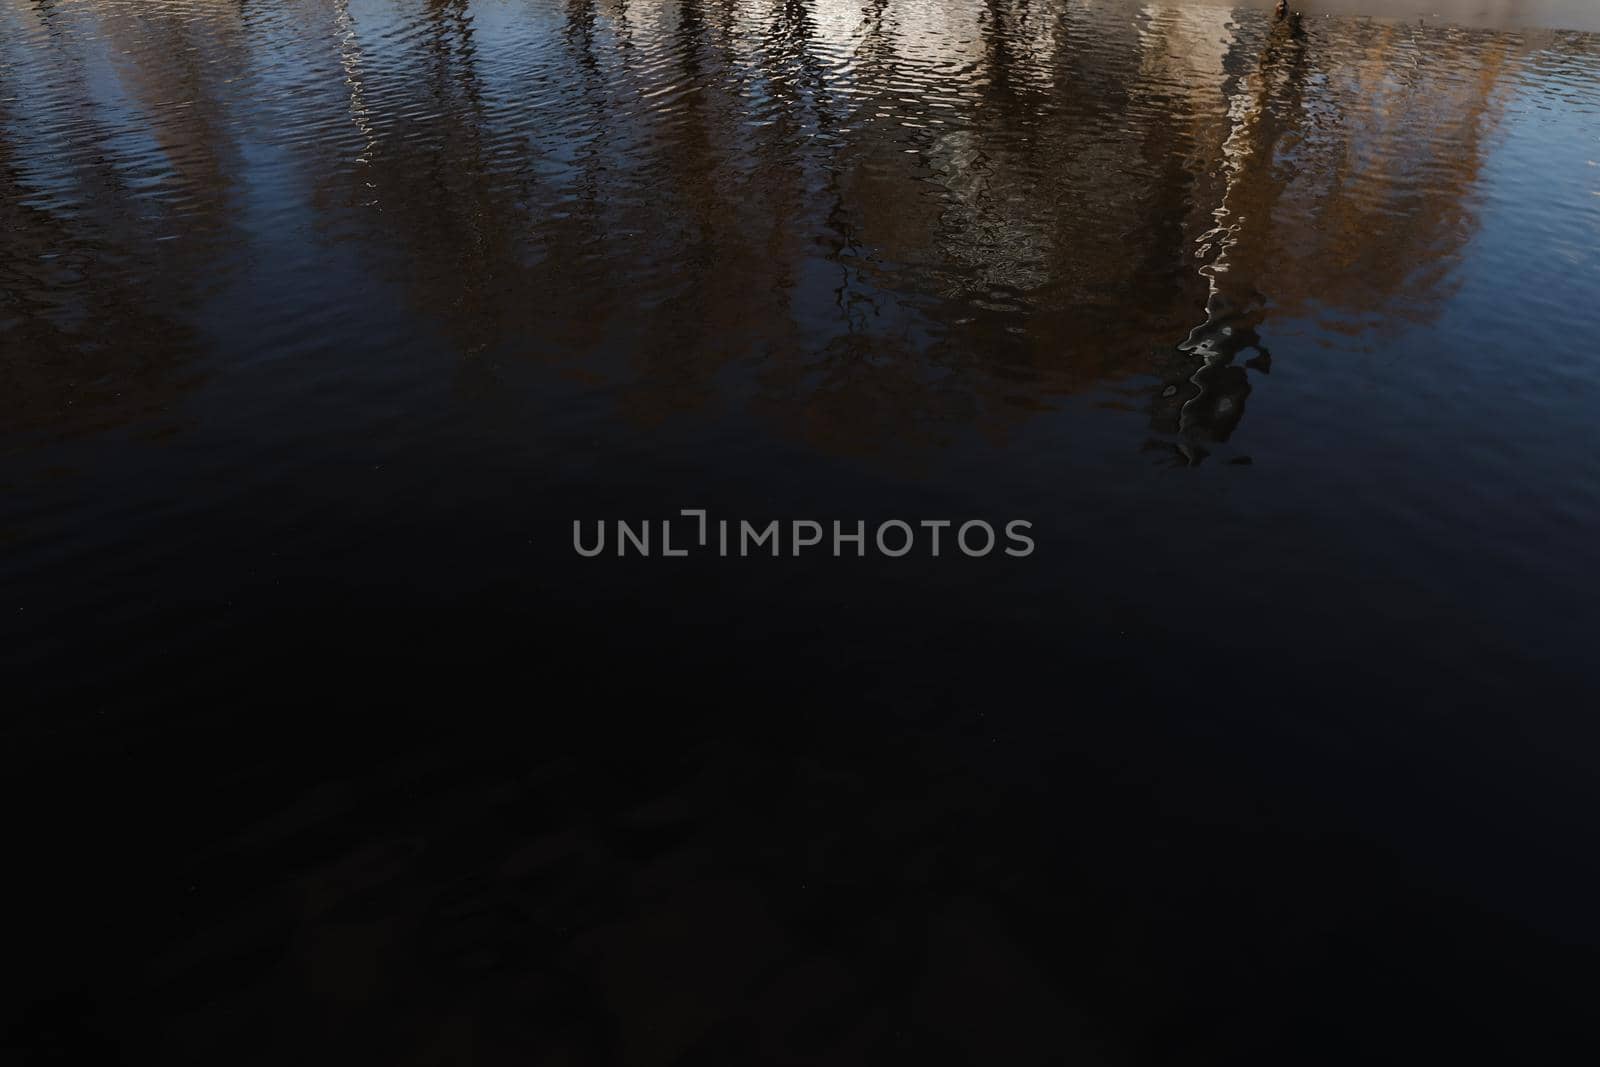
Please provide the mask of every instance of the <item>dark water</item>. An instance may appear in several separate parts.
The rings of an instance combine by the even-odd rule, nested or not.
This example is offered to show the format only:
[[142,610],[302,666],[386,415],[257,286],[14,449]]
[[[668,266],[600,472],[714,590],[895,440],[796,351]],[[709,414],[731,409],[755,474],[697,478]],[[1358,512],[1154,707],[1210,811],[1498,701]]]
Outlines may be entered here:
[[[1600,572],[1600,40],[1583,5],[1464,4],[1416,22],[1308,12],[1293,28],[1249,7],[1073,1],[0,0],[0,587],[11,916],[7,1044],[26,1063],[1592,1063],[1597,964]],[[735,521],[1029,520],[1033,555],[660,557],[578,557],[572,521],[669,519],[686,507]]]

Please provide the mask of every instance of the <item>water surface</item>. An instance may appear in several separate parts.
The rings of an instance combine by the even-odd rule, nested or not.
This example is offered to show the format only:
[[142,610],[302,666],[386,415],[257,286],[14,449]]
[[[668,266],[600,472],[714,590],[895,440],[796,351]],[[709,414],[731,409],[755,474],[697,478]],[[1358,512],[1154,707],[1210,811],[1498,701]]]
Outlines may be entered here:
[[[9,760],[31,873],[19,1039],[27,1050],[246,1063],[324,1055],[347,1062],[878,1062],[898,1058],[1108,1062],[1578,1062],[1593,965],[1594,641],[1600,621],[1600,369],[1600,29],[1586,4],[1458,4],[1384,20],[1344,3],[1281,24],[1257,6],[996,0],[553,2],[549,0],[0,0],[0,555]],[[1031,558],[578,559],[572,520],[664,518],[684,507],[738,520],[1029,519],[1039,547]]]

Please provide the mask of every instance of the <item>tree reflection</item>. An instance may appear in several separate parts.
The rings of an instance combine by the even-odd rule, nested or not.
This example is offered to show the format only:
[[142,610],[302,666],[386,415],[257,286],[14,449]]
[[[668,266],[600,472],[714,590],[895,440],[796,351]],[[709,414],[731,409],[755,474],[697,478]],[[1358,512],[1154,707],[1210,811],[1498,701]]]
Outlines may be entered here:
[[[1300,30],[1253,9],[1021,0],[566,0],[562,5],[423,0],[381,5],[295,0],[282,9],[219,7],[199,18],[98,0],[76,6],[60,41],[98,35],[116,55],[124,98],[151,117],[141,129],[179,196],[165,200],[128,185],[126,118],[80,74],[85,119],[125,138],[111,153],[85,150],[49,164],[80,187],[77,213],[36,208],[41,157],[7,134],[10,227],[20,243],[54,248],[63,227],[128,265],[115,284],[77,286],[75,299],[116,305],[100,314],[110,334],[136,304],[157,319],[201,299],[235,230],[236,190],[269,180],[236,141],[253,122],[299,177],[273,196],[299,196],[317,235],[354,244],[364,269],[404,293],[405,313],[479,366],[462,384],[474,396],[495,390],[495,367],[526,360],[609,384],[621,412],[646,425],[691,410],[744,409],[831,452],[915,457],[967,428],[1002,437],[1062,396],[1129,380],[1149,384],[1156,446],[1189,463],[1236,434],[1252,389],[1270,369],[1273,324],[1293,319],[1337,332],[1429,320],[1449,293],[1452,269],[1475,226],[1473,198],[1502,83],[1519,60],[1508,36],[1322,19]],[[52,313],[15,302],[71,283],[11,285],[9,315],[47,347]],[[155,207],[185,239],[170,251],[151,251],[143,227]],[[294,93],[268,107],[243,88],[267,74]],[[64,17],[52,4],[32,6],[32,24]],[[0,116],[0,133],[27,127],[21,112]]]
[[238,54],[237,18],[225,10],[188,18],[171,11],[136,12],[125,6],[34,4],[9,10],[0,61],[9,91],[0,93],[0,226],[7,238],[0,262],[0,334],[6,349],[0,420],[8,430],[68,435],[107,429],[168,412],[201,377],[193,362],[199,342],[189,317],[227,275],[216,257],[232,235],[232,185],[240,164],[222,116],[231,89],[210,73],[218,57]]

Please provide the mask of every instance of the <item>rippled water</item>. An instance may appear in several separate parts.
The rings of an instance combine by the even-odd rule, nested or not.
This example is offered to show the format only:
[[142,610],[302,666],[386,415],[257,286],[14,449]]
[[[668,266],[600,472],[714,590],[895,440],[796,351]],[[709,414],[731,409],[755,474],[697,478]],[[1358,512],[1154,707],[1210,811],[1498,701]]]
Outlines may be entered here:
[[[1284,23],[1249,5],[1031,1],[0,0],[0,552],[10,759],[29,888],[18,1042],[41,1056],[279,1063],[316,1053],[347,1062],[880,1062],[896,1058],[1106,1062],[1578,1062],[1594,947],[1595,637],[1600,631],[1600,36],[1586,4],[1459,3],[1388,21],[1341,2]],[[578,559],[572,520],[662,518],[696,506],[735,520],[1029,519],[1039,547],[1030,559]]]

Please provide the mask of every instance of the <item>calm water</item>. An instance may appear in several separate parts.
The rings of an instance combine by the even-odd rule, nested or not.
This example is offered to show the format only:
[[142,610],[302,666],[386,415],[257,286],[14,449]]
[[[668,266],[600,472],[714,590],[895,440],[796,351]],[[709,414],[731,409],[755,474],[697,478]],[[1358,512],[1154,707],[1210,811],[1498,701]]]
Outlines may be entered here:
[[[1589,4],[1460,3],[1375,21],[1356,3],[1315,6],[1291,27],[1248,5],[969,0],[0,0],[0,602],[14,940],[6,1041],[26,1062],[383,1063],[1592,1063],[1596,957],[1600,541],[1600,41]],[[733,520],[1031,520],[1032,557],[578,558],[572,521],[667,519],[685,507]]]

